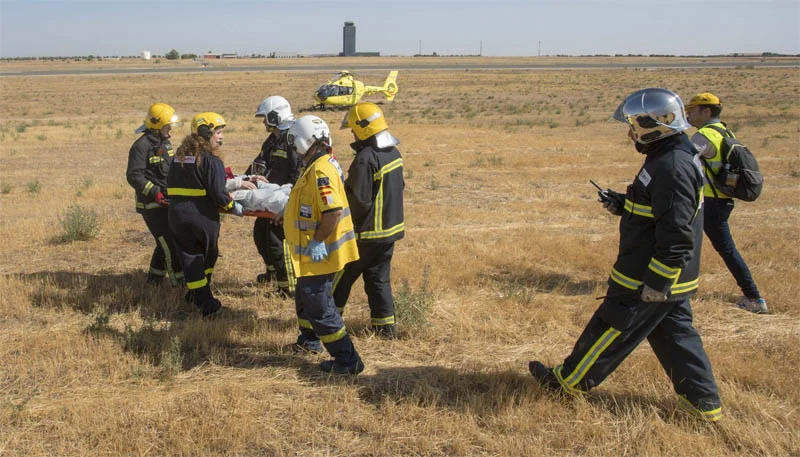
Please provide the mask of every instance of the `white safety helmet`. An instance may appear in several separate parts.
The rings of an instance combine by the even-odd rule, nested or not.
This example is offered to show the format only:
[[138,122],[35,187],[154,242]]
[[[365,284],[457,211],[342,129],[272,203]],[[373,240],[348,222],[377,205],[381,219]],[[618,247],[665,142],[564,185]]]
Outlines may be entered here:
[[265,117],[267,125],[271,127],[277,127],[281,130],[287,130],[295,119],[288,101],[283,96],[271,96],[264,99],[259,105],[255,114],[256,117]]
[[326,123],[319,117],[312,115],[307,115],[300,118],[293,123],[289,130],[287,138],[288,144],[293,147],[298,155],[304,156],[313,145],[319,142],[323,142],[328,147],[332,147],[332,141],[330,131]]
[[678,133],[688,129],[690,125],[687,120],[683,103],[679,96],[670,90],[659,88],[647,88],[635,92],[627,97],[618,107],[613,115],[613,119],[628,124],[631,128],[633,139],[639,144],[647,144]]

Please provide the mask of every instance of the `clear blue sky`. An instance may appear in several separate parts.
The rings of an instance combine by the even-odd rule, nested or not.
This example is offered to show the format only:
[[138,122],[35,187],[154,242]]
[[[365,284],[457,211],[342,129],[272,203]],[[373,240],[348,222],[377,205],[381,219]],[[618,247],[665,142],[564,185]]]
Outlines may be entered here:
[[123,0],[0,0],[0,57],[99,55],[137,55],[144,49],[160,55],[174,48],[182,53],[233,52],[243,55],[282,52],[312,54],[341,52],[343,21],[354,21],[357,28],[357,50],[406,55],[417,53],[421,42],[423,53],[477,54],[482,43],[484,56],[534,56],[540,54],[711,54],[765,52],[800,54],[800,0],[782,1],[756,0],[680,0],[664,1],[620,0],[508,1],[440,0],[417,1],[351,0],[327,1],[184,0],[142,1]]

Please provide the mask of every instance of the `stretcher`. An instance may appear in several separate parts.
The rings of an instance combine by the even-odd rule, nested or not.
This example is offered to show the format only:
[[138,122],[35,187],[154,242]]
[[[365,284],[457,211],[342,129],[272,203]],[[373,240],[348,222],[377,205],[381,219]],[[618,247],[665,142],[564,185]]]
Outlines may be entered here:
[[[261,211],[244,211],[242,216],[248,216],[262,218],[267,218],[271,219],[275,217],[275,213],[268,211],[265,210]],[[169,200],[164,200],[161,206],[168,207],[169,205]],[[219,209],[219,212],[223,214],[231,214],[230,211]]]
[[270,219],[274,218],[275,214],[269,211],[244,211],[243,214],[245,216],[249,216],[261,218],[268,218]]

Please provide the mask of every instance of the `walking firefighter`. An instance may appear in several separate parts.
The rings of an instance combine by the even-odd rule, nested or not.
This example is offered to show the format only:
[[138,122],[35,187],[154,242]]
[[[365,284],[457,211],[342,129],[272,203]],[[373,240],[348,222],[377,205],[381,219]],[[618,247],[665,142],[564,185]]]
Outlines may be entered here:
[[135,131],[142,134],[133,144],[129,151],[126,175],[127,181],[135,191],[136,211],[141,214],[147,227],[155,241],[155,246],[151,259],[146,281],[150,284],[160,284],[167,275],[173,287],[184,281],[182,269],[176,253],[173,236],[168,226],[167,187],[167,176],[173,160],[173,148],[170,141],[172,128],[180,123],[173,107],[165,103],[155,103],[149,108],[143,124]]

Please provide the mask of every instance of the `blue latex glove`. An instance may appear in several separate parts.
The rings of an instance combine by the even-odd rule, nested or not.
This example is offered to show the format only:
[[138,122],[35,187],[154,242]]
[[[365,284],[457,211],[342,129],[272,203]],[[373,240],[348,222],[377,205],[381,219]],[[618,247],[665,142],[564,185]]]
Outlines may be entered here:
[[231,209],[230,208],[230,213],[240,217],[243,217],[243,211],[244,211],[243,207],[240,203],[236,202],[234,202],[234,203]]
[[323,260],[328,258],[328,254],[326,246],[324,242],[318,242],[312,238],[304,253],[306,255],[310,257],[313,263],[317,263]]

